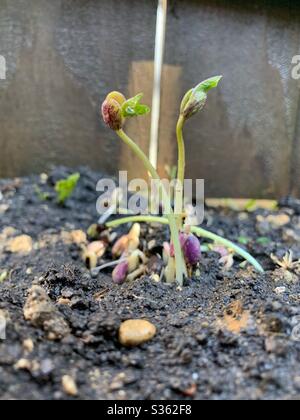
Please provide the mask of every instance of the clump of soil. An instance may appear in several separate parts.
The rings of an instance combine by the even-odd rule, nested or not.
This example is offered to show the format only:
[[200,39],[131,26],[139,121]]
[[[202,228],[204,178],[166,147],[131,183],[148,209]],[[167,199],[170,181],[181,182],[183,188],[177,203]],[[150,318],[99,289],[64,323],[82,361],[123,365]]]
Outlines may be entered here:
[[[79,231],[84,231],[97,220],[95,187],[100,175],[81,167],[81,180],[72,198],[63,207],[56,205],[53,187],[56,180],[67,177],[71,172],[64,168],[57,168],[48,176],[33,176],[17,180],[0,180],[0,319],[7,321],[6,340],[0,340],[0,399],[112,399],[288,399],[298,397],[300,390],[299,362],[300,358],[300,285],[299,281],[300,265],[296,262],[300,257],[300,203],[290,198],[282,201],[278,211],[258,210],[252,213],[232,211],[228,209],[207,209],[205,223],[211,230],[236,242],[240,241],[265,266],[266,274],[260,276],[252,268],[240,266],[241,261],[236,260],[232,268],[225,270],[217,253],[212,251],[203,254],[198,278],[187,281],[183,289],[152,280],[146,276],[131,283],[118,286],[112,284],[110,269],[93,278],[83,264],[80,254]],[[143,319],[151,322],[156,333],[152,339],[136,347],[124,347],[119,341],[119,329],[122,322],[130,319]],[[156,239],[158,248],[167,236],[166,228],[150,232],[144,227],[143,238]],[[294,264],[289,267],[280,267],[279,263],[287,251],[292,251]],[[47,201],[41,200],[41,192],[46,193]],[[103,260],[110,261],[109,249]]]

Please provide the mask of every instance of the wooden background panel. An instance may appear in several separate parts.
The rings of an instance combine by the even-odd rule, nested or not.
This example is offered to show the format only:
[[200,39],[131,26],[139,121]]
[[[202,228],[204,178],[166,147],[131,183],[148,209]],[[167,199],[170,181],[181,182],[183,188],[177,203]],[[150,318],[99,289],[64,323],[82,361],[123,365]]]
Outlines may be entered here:
[[[167,63],[181,64],[183,68],[182,93],[189,88],[191,84],[215,74],[223,74],[224,78],[219,89],[211,94],[206,108],[198,118],[191,121],[186,129],[186,138],[189,145],[189,175],[206,179],[206,193],[211,196],[260,196],[267,197],[280,196],[289,192],[292,150],[294,141],[299,91],[296,81],[292,80],[290,74],[292,57],[300,51],[300,8],[292,2],[253,1],[250,5],[243,1],[193,1],[186,0],[172,2],[173,6],[169,22],[167,45]],[[176,34],[180,34],[180,43],[177,42]]]
[[[188,152],[188,176],[206,179],[206,196],[236,196],[277,197],[288,193],[291,189],[299,194],[300,131],[298,110],[299,96],[299,84],[290,77],[292,56],[300,53],[300,3],[291,1],[254,0],[250,3],[240,0],[169,0],[166,63],[164,70],[159,168],[162,173],[165,163],[176,163],[175,128],[180,99],[186,90],[204,78],[221,73],[225,76],[219,89],[211,92],[206,109],[196,118],[189,122],[185,129]],[[116,88],[130,94],[145,89],[147,102],[151,103],[153,55],[157,0],[20,0],[16,2],[0,0],[0,53],[7,58],[7,81],[0,81],[0,176],[11,176],[46,170],[53,162],[70,165],[87,164],[93,168],[115,173],[118,167],[125,169],[128,163],[140,173],[141,168],[111,131],[105,128],[99,117],[99,104],[108,91]],[[132,121],[128,127],[147,152],[149,141],[149,117],[138,121]]]
[[129,70],[133,61],[148,59],[153,56],[155,23],[155,5],[150,0],[137,0],[117,2],[109,0],[38,0],[20,0],[16,2],[0,0],[0,53],[6,57],[8,68],[6,82],[0,82],[0,176],[11,176],[47,170],[52,163],[72,165],[89,164],[91,167],[112,173],[116,171],[120,157],[120,144],[113,133],[104,126],[99,117],[99,109],[100,103],[109,91],[117,88],[127,93]]
[[[177,150],[177,143],[174,131],[178,110],[178,105],[181,100],[180,95],[181,71],[181,67],[177,66],[164,65],[162,79],[162,89],[161,106],[162,112],[160,120],[160,129],[159,134],[160,138],[159,151],[158,171],[163,178],[167,176],[165,168],[166,166],[176,162]],[[144,92],[143,102],[150,105],[152,100],[154,66],[152,61],[140,61],[132,63],[132,67],[129,73],[129,87],[128,91],[131,96],[139,92]],[[149,146],[151,123],[151,116],[148,115],[141,118],[128,120],[126,130],[147,154],[149,150]],[[147,179],[147,173],[144,168],[142,162],[136,160],[131,152],[126,145],[122,145],[120,158],[119,167],[123,169],[128,168],[128,174],[129,178],[135,178],[137,175]]]
[[291,194],[295,196],[300,197],[300,100],[298,103],[298,115],[296,127],[294,144],[293,151],[292,161],[291,176],[291,183],[290,188]]

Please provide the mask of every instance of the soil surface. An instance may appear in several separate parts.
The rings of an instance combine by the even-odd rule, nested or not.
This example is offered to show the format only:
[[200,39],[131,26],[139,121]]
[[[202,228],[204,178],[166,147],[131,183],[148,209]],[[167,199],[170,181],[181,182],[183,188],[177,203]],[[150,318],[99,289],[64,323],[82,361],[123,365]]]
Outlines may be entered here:
[[[226,270],[220,262],[220,255],[213,251],[204,253],[196,279],[187,281],[182,289],[152,280],[146,276],[133,282],[119,286],[112,284],[110,269],[93,279],[82,261],[77,230],[84,231],[97,220],[95,187],[100,175],[80,167],[81,179],[75,193],[63,208],[56,203],[53,187],[55,182],[72,172],[64,168],[57,168],[48,176],[34,176],[22,179],[0,181],[0,317],[7,321],[6,340],[0,340],[0,399],[162,399],[297,399],[300,395],[300,285],[299,281],[300,269],[300,203],[292,199],[283,199],[276,211],[259,209],[253,212],[238,212],[228,209],[207,209],[205,224],[211,230],[245,246],[263,265],[266,270],[264,275],[257,274],[251,267],[240,265],[242,261],[235,259],[234,266]],[[156,326],[157,333],[151,341],[134,348],[123,347],[118,340],[118,331],[122,322],[129,319],[146,319]],[[165,228],[147,230],[143,225],[144,244],[155,237],[157,253],[168,233]],[[28,304],[28,295],[33,301],[32,305],[44,305],[48,318],[34,317]],[[283,267],[278,266],[285,253],[293,250],[293,264]],[[111,261],[109,249],[102,261]],[[38,293],[33,297],[32,285],[37,285]],[[271,253],[278,257],[277,263],[271,259]]]

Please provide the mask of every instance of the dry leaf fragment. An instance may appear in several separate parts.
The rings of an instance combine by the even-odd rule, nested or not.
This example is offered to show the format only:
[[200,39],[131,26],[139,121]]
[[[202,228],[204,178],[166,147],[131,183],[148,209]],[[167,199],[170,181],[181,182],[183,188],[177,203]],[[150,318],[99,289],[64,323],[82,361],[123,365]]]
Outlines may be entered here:
[[237,334],[248,326],[250,319],[250,313],[244,310],[243,307],[242,302],[239,300],[232,303],[225,309],[224,314],[222,320],[218,321],[218,327],[224,328],[233,333]]
[[273,254],[271,254],[271,258],[275,264],[282,268],[286,270],[290,270],[298,267],[299,265],[300,267],[300,260],[293,261],[293,251],[288,251],[281,260],[276,256]]

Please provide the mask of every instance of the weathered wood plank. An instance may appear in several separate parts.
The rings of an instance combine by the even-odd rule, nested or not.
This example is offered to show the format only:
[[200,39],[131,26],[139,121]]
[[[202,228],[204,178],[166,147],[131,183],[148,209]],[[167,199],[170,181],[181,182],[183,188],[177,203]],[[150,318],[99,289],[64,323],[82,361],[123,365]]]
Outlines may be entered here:
[[[180,92],[181,68],[177,66],[171,66],[165,65],[163,69],[162,85],[163,87],[162,92],[161,107],[163,111],[160,120],[160,140],[158,154],[158,171],[162,177],[166,176],[165,166],[176,161],[177,149],[176,137],[174,135],[174,129],[176,122],[178,110],[178,103],[180,103]],[[154,68],[153,61],[140,62],[132,62],[132,68],[129,74],[129,95],[133,95],[140,92],[144,92],[143,102],[151,105],[153,76]],[[149,115],[141,118],[129,120],[126,126],[126,130],[139,145],[146,154],[149,150],[151,117]],[[119,168],[128,169],[128,175],[130,179],[139,176],[147,179],[147,173],[144,168],[142,163],[135,158],[127,146],[122,145],[119,164]]]
[[[206,110],[186,126],[189,176],[206,179],[206,196],[235,196],[278,197],[292,191],[300,195],[298,183],[300,171],[299,85],[290,76],[292,56],[300,53],[300,5],[291,1],[270,1],[254,0],[250,3],[240,0],[170,0],[167,34],[167,44],[161,128],[161,141],[159,161],[160,171],[170,157],[170,164],[176,162],[175,125],[180,98],[185,91],[200,80],[215,74],[223,73],[224,79],[219,89],[211,93]],[[111,132],[104,127],[99,118],[99,104],[108,91],[117,88],[128,94],[144,89],[150,104],[156,9],[156,1],[148,0],[113,1],[109,0],[20,0],[16,2],[0,0],[0,53],[7,58],[7,81],[0,81],[0,176],[11,176],[47,170],[53,162],[70,165],[87,164],[94,168],[114,173],[118,167],[125,169],[128,164],[128,154]],[[138,122],[131,122],[128,130],[139,137],[143,148],[148,151],[149,122],[147,118]],[[140,174],[142,170],[134,159],[129,163]],[[148,63],[144,74],[141,69]]]
[[120,146],[113,133],[106,129],[99,119],[99,110],[100,102],[110,90],[116,88],[127,91],[128,75],[131,62],[150,58],[153,54],[154,42],[152,36],[155,26],[155,8],[152,2],[147,0],[132,0],[128,9],[128,2],[113,2],[109,0],[54,0],[50,2],[46,0],[20,0],[16,3],[0,0],[0,24],[1,54],[7,57],[8,71],[8,79],[4,82],[0,81],[0,176],[11,176],[46,170],[53,163],[72,165],[88,164],[95,168],[114,173],[119,163]]
[[[138,93],[144,92],[143,103],[147,104],[151,104],[153,76],[153,61],[139,61],[132,63],[132,66],[129,72],[128,91],[128,96],[132,97]],[[145,153],[148,154],[151,119],[150,115],[149,115],[138,118],[134,118],[128,121],[126,125],[126,131]],[[139,177],[147,179],[147,173],[141,161],[137,159],[125,144],[121,144],[121,149],[119,163],[119,168],[123,170],[127,170],[129,179]]]
[[300,197],[300,101],[299,99],[298,106],[298,112],[297,117],[298,115],[297,122],[295,131],[293,151],[293,155],[291,159],[292,165],[291,171],[290,190],[291,195],[293,195],[297,197]]
[[300,21],[300,7],[292,2],[254,1],[250,3],[242,1],[184,1],[173,2],[172,12],[170,16],[167,41],[167,61],[171,64],[181,64],[183,68],[182,94],[194,83],[209,76],[221,73],[225,76],[219,89],[211,94],[206,108],[198,118],[192,121],[186,129],[186,137],[189,148],[189,175],[206,179],[206,193],[210,196],[242,196],[275,197],[289,192],[291,163],[299,90],[296,83],[290,76],[292,56],[299,53]]

